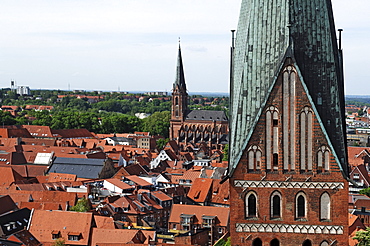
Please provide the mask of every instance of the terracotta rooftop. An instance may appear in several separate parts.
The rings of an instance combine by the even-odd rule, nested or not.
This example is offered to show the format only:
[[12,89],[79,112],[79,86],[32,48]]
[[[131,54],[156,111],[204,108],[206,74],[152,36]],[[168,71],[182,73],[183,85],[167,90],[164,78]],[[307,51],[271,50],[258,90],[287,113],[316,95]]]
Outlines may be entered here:
[[102,229],[115,229],[115,226],[113,218],[111,217],[102,216],[94,215],[94,218],[97,228]]
[[143,232],[139,230],[119,229],[105,229],[93,228],[92,237],[92,241],[91,245],[101,245],[101,243],[106,243],[113,244],[118,243],[122,245],[126,245],[128,243],[143,243],[147,241],[147,237],[143,234]]
[[173,204],[169,220],[170,223],[180,223],[181,215],[184,214],[189,215],[193,215],[197,217],[196,224],[201,224],[202,222],[202,216],[217,216],[219,223],[220,226],[228,226],[229,222],[229,216],[230,210],[229,208],[221,207],[201,206],[191,205],[177,204]]
[[151,186],[152,184],[146,181],[138,176],[134,175],[130,175],[132,176],[126,176],[125,178],[131,181],[140,186]]
[[195,179],[189,191],[187,196],[192,200],[199,203],[203,203],[207,201],[208,198],[209,200],[211,195],[212,190],[212,186],[213,180],[209,178],[198,178],[196,179]]
[[[93,217],[92,213],[84,213],[65,211],[60,211],[34,210],[30,222],[30,226],[29,231],[42,243],[52,243],[56,240],[53,240],[53,234],[57,234],[61,237],[65,239],[65,244],[80,245],[88,245],[90,237],[90,229],[92,225],[92,221]],[[77,235],[81,235],[78,241],[69,240],[69,236],[72,233]]]

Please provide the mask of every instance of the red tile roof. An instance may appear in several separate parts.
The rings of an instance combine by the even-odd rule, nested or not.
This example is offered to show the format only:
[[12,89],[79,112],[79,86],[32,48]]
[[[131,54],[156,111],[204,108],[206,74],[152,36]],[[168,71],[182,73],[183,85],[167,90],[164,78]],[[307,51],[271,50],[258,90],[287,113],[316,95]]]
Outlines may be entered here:
[[143,243],[147,241],[147,237],[145,237],[143,233],[139,230],[119,229],[105,229],[93,228],[92,237],[92,241],[91,245],[101,245],[101,243],[106,243],[113,244],[118,243],[122,245],[122,244],[133,243]]
[[115,229],[115,226],[113,218],[111,217],[102,216],[94,215],[94,218],[97,228],[104,229]]
[[[30,227],[29,231],[42,243],[53,243],[55,240],[52,239],[52,232],[60,231],[60,236],[65,239],[65,244],[80,245],[88,245],[90,237],[90,229],[92,225],[92,221],[93,217],[92,213],[81,213],[77,212],[38,210],[34,210],[33,214],[30,220]],[[71,233],[76,233],[81,234],[80,240],[74,241],[68,240],[68,236]]]
[[28,130],[33,137],[42,138],[52,138],[53,136],[51,130],[49,126],[29,125],[22,125],[22,127]]
[[132,181],[136,184],[140,186],[151,186],[152,184],[139,177],[135,175],[131,175],[133,176],[128,176],[124,177]]
[[219,221],[219,226],[228,226],[229,222],[229,218],[230,210],[229,208],[221,207],[199,206],[195,205],[173,204],[172,207],[170,216],[169,221],[169,223],[180,223],[180,217],[182,214],[193,215],[197,217],[197,220],[195,220],[195,224],[201,224],[202,222],[202,216],[217,216],[217,217]]
[[187,196],[192,200],[198,203],[203,203],[207,201],[209,199],[210,201],[211,192],[212,192],[211,188],[212,186],[213,180],[209,178],[196,178],[193,183],[189,191]]

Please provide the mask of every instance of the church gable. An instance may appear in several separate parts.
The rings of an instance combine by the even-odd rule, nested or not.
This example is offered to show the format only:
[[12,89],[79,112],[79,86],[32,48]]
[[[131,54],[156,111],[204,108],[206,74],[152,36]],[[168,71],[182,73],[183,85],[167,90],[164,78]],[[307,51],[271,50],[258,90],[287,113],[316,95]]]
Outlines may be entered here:
[[289,57],[285,63],[270,93],[259,118],[244,150],[242,159],[240,162],[244,164],[245,173],[266,173],[317,174],[323,174],[331,172],[340,172],[340,167],[336,160],[335,155],[318,117],[305,88],[304,85],[300,79],[299,72]]

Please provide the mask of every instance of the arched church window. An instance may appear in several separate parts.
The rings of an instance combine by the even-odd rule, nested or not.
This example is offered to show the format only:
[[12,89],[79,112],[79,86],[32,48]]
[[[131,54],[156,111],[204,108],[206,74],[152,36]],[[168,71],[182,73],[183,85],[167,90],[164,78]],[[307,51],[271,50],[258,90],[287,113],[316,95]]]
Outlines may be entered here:
[[281,195],[278,191],[274,191],[276,192],[273,192],[270,199],[271,199],[271,218],[280,218],[281,216]]
[[262,246],[262,240],[259,238],[257,238],[253,240],[252,245],[253,246]]
[[313,115],[312,111],[310,107],[306,106],[301,112],[300,117],[300,168],[302,172],[312,171],[312,166],[313,160],[312,156],[313,136]]
[[261,168],[261,161],[262,153],[259,147],[255,145],[252,145],[248,150],[248,171],[250,172],[255,171],[259,171]]
[[308,239],[307,239],[303,242],[302,246],[312,246],[312,242]]
[[320,198],[320,220],[330,220],[330,209],[331,203],[329,194],[326,192],[322,194]]
[[301,192],[297,194],[296,199],[296,219],[299,220],[304,219],[306,216],[306,195],[302,192]]
[[280,244],[279,240],[275,238],[276,239],[274,239],[270,242],[270,246],[280,246]]
[[179,104],[178,101],[178,97],[175,97],[175,105],[177,106]]
[[284,99],[282,105],[282,117],[281,121],[282,137],[283,159],[282,157],[283,167],[285,171],[295,171],[296,155],[296,133],[295,135],[296,129],[297,120],[296,113],[296,85],[297,75],[296,71],[293,66],[289,65],[284,69],[283,75],[282,90]]
[[273,106],[269,106],[266,112],[266,146],[265,144],[266,152],[266,167],[267,171],[271,171],[279,169],[278,168],[278,163],[279,157],[278,159],[279,147],[279,113],[277,108]]
[[330,152],[327,146],[324,145],[320,147],[318,152],[317,153],[317,168],[318,172],[328,172],[330,169]]
[[255,192],[252,191],[248,193],[247,194],[245,198],[246,206],[246,217],[249,218],[253,218],[257,217],[257,196]]

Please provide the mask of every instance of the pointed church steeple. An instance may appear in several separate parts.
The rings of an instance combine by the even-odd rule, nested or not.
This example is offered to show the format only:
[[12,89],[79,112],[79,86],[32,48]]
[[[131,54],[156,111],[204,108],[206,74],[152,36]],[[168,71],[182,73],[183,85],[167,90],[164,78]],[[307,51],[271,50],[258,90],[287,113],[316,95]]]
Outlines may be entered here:
[[179,43],[178,54],[177,63],[176,78],[173,87],[174,90],[177,86],[180,89],[185,91],[186,93],[186,88],[184,72],[182,58],[181,51],[180,40]]
[[[173,85],[172,98],[171,123],[172,124],[175,122],[183,122],[188,112],[188,95],[186,87],[184,71],[181,50],[180,41],[179,44],[177,61],[176,76],[175,81]],[[174,138],[173,137],[173,134],[170,130],[170,139]]]

